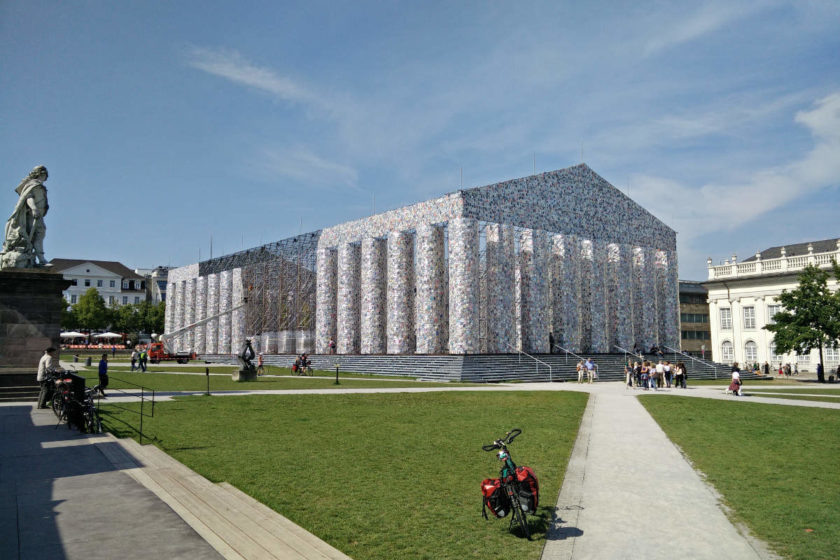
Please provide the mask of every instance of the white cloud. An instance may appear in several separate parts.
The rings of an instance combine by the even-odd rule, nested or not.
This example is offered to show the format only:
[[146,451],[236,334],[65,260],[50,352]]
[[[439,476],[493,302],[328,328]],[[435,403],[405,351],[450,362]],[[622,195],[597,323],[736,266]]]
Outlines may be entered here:
[[[696,40],[706,35],[714,32],[736,21],[768,7],[769,3],[717,2],[704,4],[693,13],[686,17],[680,16],[677,21],[666,21],[660,22],[660,27],[655,33],[655,37],[649,40],[644,46],[644,54],[650,55],[666,49]],[[682,10],[684,5],[678,2],[678,9]]]
[[187,54],[187,62],[190,66],[208,73],[270,94],[286,101],[321,104],[321,101],[304,87],[289,78],[279,75],[272,70],[253,65],[242,57],[237,51],[226,49],[213,49],[194,46],[190,48]]
[[729,183],[711,183],[695,188],[683,183],[660,177],[638,175],[633,178],[633,197],[689,239],[714,231],[730,231],[796,199],[816,191],[840,184],[840,92],[818,100],[810,110],[797,112],[794,120],[808,128],[816,141],[813,148],[799,160],[782,165],[756,171],[749,176],[746,181]]
[[259,173],[270,179],[284,177],[311,187],[334,189],[349,188],[362,191],[357,187],[358,173],[354,168],[325,159],[302,147],[295,147],[290,149],[263,149],[259,155],[258,160],[253,164]]

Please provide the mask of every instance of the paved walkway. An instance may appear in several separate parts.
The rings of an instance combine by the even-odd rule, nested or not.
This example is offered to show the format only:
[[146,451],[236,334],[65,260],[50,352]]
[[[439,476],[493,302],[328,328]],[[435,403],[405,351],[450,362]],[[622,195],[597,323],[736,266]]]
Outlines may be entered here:
[[[620,383],[581,385],[570,383],[549,383],[467,387],[421,387],[369,389],[338,388],[314,390],[213,392],[218,395],[464,391],[512,391],[559,390],[582,391],[592,393],[557,505],[557,521],[550,531],[543,556],[546,560],[603,558],[706,558],[749,559],[772,558],[760,543],[747,539],[728,521],[712,488],[706,485],[635,398],[641,391],[628,390]],[[56,431],[54,414],[27,404],[0,405],[0,559],[43,559],[222,558],[215,548],[200,535],[162,499],[161,487],[176,482],[159,479],[155,494],[138,481],[137,464],[122,458],[126,447],[105,436],[84,436],[60,426]],[[722,387],[702,387],[648,393],[666,398],[670,394],[782,405],[840,408],[839,402],[816,402],[747,396],[739,398],[723,394]],[[156,400],[167,400],[182,393],[157,394]],[[114,395],[108,401],[133,400],[137,397]],[[760,385],[783,392],[791,386]],[[256,518],[263,519],[268,512],[254,510]],[[235,501],[235,489],[226,488]],[[170,493],[183,492],[172,485]],[[216,491],[216,501],[226,494]]]

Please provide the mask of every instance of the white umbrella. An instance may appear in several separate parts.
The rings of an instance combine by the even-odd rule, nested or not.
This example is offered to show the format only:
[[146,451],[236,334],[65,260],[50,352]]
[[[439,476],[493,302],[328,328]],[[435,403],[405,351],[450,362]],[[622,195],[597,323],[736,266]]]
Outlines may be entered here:
[[122,338],[122,335],[116,333],[110,332],[105,333],[98,334],[93,336],[96,338],[106,338],[110,339],[115,338]]
[[65,338],[71,338],[84,337],[88,336],[83,333],[72,331],[68,332],[66,332],[60,333],[60,337]]

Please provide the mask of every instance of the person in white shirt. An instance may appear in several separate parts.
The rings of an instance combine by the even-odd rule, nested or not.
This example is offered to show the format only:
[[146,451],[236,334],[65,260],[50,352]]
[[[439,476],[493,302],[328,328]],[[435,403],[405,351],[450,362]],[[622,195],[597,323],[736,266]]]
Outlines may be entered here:
[[38,408],[46,408],[46,403],[52,395],[54,387],[52,381],[48,379],[48,372],[59,372],[63,371],[60,366],[55,347],[48,347],[39,361],[36,380],[41,384],[41,388],[38,401]]

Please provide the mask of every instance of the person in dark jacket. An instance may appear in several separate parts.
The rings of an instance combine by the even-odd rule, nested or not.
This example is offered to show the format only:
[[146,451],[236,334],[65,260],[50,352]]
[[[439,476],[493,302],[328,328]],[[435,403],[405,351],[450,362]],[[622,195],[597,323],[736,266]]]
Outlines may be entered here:
[[104,399],[106,396],[104,392],[108,385],[109,380],[107,372],[108,370],[107,353],[103,353],[99,362],[99,367],[98,371],[99,375],[99,393]]

